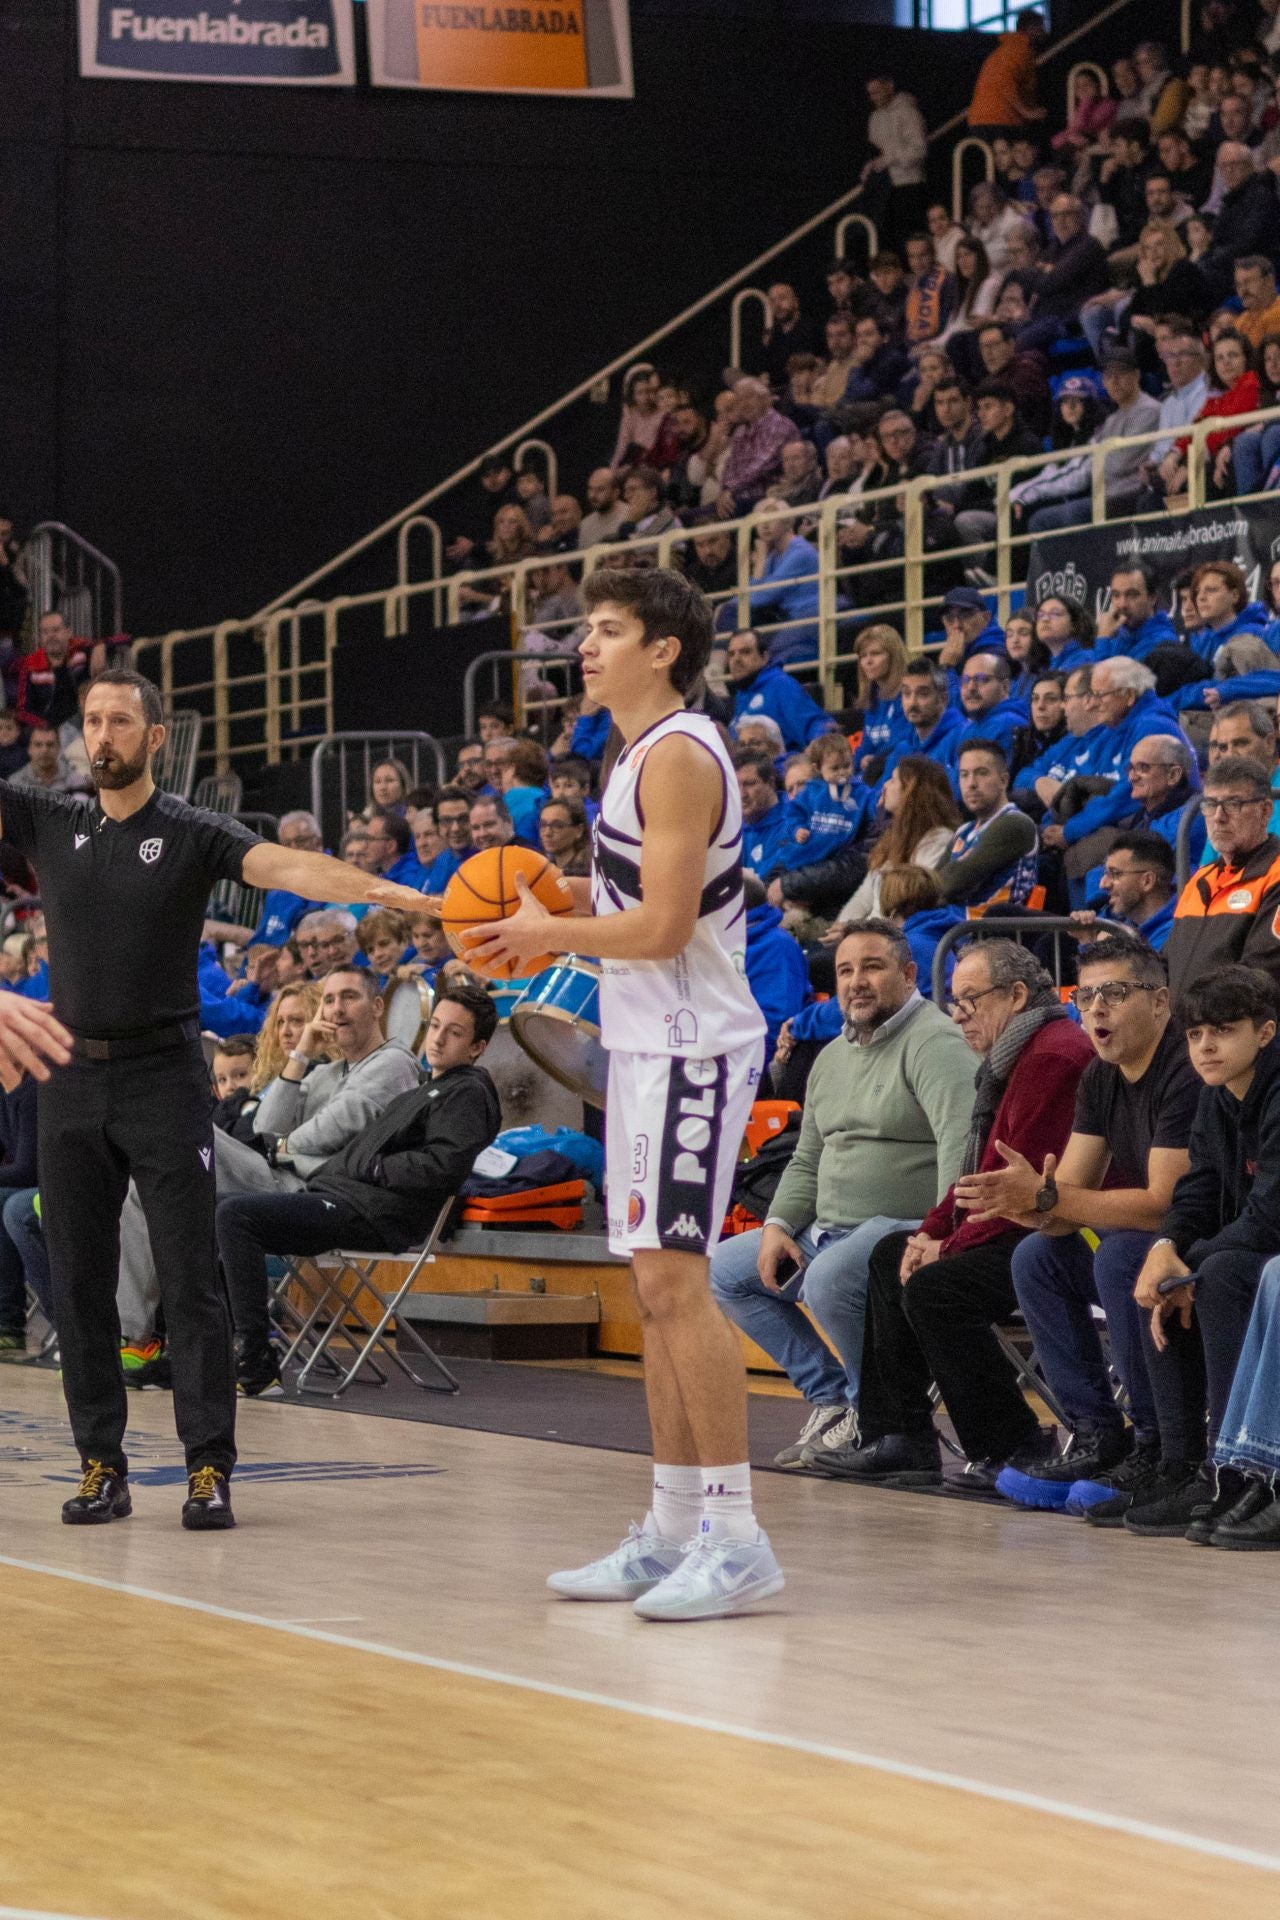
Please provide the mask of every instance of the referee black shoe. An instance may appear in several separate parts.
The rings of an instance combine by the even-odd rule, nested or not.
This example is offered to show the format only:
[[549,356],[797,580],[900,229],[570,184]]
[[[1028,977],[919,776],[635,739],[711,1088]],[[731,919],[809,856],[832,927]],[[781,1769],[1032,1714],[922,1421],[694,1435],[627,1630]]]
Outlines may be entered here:
[[131,1515],[132,1505],[126,1474],[91,1459],[85,1468],[77,1494],[63,1504],[61,1515],[63,1523],[74,1525],[104,1524]]
[[226,1530],[236,1525],[230,1502],[228,1477],[216,1468],[206,1465],[189,1474],[189,1494],[182,1508],[182,1526],[188,1530]]

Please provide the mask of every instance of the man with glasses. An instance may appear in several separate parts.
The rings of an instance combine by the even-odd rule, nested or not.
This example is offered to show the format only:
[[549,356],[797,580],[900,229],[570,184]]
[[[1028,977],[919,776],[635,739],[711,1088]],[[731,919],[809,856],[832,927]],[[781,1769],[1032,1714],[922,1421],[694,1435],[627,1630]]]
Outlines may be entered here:
[[1164,837],[1147,831],[1131,830],[1117,836],[1102,868],[1099,886],[1106,903],[1106,917],[1127,927],[1157,954],[1164,950],[1172,927],[1176,897],[1174,849]]
[[358,950],[357,918],[344,909],[327,908],[308,915],[300,922],[295,936],[308,976],[313,979],[323,978],[334,966],[345,965],[367,967],[367,959]]
[[[1136,807],[1120,821],[1123,828],[1158,834],[1175,850],[1184,811],[1194,792],[1195,762],[1189,743],[1170,734],[1155,734],[1138,739],[1130,753],[1127,770],[1128,786]],[[1196,815],[1190,826],[1189,860],[1196,865],[1202,863],[1205,833],[1202,819]]]
[[[1158,1423],[1143,1352],[1142,1317],[1132,1297],[1135,1281],[1189,1161],[1188,1146],[1200,1088],[1179,1029],[1172,1022],[1164,963],[1143,944],[1112,937],[1082,951],[1073,997],[1096,1056],[1078,1081],[1072,1130],[1059,1162],[1048,1155],[1040,1166],[1005,1144],[1002,1168],[960,1180],[955,1198],[979,1219],[996,1213],[1034,1230],[1012,1251],[1012,1282],[1048,1384],[1064,1411],[1073,1438],[1062,1456],[1005,1467],[995,1489],[1022,1506],[1078,1512],[1154,1480],[1160,1455]],[[1128,1427],[1114,1397],[1092,1309],[1099,1304],[1106,1315],[1112,1362],[1128,1396],[1132,1425]],[[1081,1230],[1097,1235],[1096,1253]]]
[[1190,878],[1178,901],[1166,953],[1171,988],[1175,1001],[1186,987],[1232,961],[1253,966],[1280,980],[1280,839],[1269,831],[1273,798],[1266,770],[1254,759],[1229,754],[1207,770],[1202,807],[1207,829],[1217,855]]
[[[471,792],[458,785],[442,788],[434,804],[434,814],[437,830],[443,843],[443,849],[427,871],[422,887],[424,894],[439,895],[463,862],[474,850],[470,825],[470,809],[473,799],[483,788],[483,778]],[[484,764],[483,747],[476,757],[482,773]]]
[[1025,709],[1020,701],[1010,697],[1011,668],[1008,656],[1002,651],[975,652],[967,659],[958,677],[960,706],[964,717],[964,724],[949,736],[938,758],[947,769],[955,789],[959,796],[959,757],[967,743],[978,739],[996,744],[1007,759],[1011,751],[1014,733],[1025,722]]
[[1129,757],[1138,740],[1157,733],[1182,738],[1177,721],[1155,692],[1155,674],[1143,663],[1119,655],[1092,667],[1088,700],[1094,720],[1103,730],[1085,780],[1067,783],[1054,802],[1055,820],[1041,831],[1042,845],[1064,851],[1072,908],[1084,906],[1086,875],[1105,856],[1116,828],[1134,809],[1127,774]]

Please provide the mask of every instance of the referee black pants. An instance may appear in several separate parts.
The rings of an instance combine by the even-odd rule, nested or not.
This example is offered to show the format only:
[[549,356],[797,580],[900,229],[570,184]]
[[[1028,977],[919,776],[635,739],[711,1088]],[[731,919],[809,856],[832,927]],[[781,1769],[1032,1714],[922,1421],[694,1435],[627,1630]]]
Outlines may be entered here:
[[121,1211],[131,1176],[138,1186],[156,1263],[169,1346],[176,1425],[190,1471],[207,1464],[229,1474],[235,1461],[235,1389],[230,1316],[216,1266],[214,1235],[215,1186],[209,1078],[202,1047],[196,1042],[135,1058],[96,1063],[77,1058],[38,1090],[38,1155],[42,1221],[49,1253],[65,1395],[79,1455],[121,1470],[127,1465],[123,1444],[127,1415],[117,1304]]

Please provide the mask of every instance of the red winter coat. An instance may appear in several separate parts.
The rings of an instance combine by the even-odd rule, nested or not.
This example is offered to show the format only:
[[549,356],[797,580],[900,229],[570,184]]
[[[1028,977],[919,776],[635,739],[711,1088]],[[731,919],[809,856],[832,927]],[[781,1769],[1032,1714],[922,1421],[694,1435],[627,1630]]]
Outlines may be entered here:
[[[1095,1053],[1083,1030],[1071,1019],[1062,1019],[1043,1025],[1025,1046],[1005,1086],[977,1171],[983,1173],[1005,1170],[1005,1163],[995,1149],[997,1139],[1021,1153],[1039,1170],[1047,1153],[1060,1157],[1072,1129],[1077,1082]],[[954,1204],[954,1185],[923,1221],[920,1230],[931,1238],[943,1240],[942,1257],[949,1257],[1006,1234],[1015,1223],[999,1218],[976,1222]]]

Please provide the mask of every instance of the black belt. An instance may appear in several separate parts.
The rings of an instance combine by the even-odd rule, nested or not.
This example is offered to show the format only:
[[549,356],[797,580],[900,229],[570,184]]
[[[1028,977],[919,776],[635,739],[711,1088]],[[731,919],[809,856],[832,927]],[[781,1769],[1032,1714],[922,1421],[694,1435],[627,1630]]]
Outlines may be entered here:
[[104,1062],[145,1056],[153,1053],[176,1048],[200,1038],[201,1028],[196,1019],[151,1028],[137,1033],[110,1039],[99,1039],[73,1033],[72,1050],[75,1056],[97,1062]]

